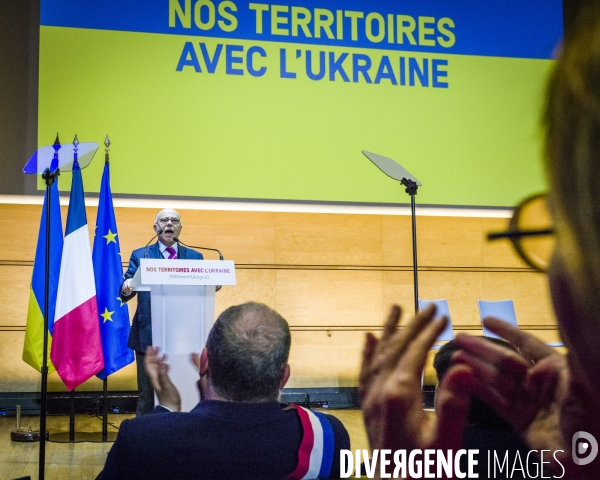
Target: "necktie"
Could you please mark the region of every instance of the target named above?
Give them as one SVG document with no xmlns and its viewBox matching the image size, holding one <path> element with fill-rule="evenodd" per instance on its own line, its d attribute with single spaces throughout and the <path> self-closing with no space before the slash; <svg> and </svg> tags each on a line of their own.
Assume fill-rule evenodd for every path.
<svg viewBox="0 0 600 480">
<path fill-rule="evenodd" d="M 174 248 L 173 248 L 169 246 L 165 249 L 169 254 L 168 259 L 175 259 L 177 258 L 177 254 Z"/>
</svg>

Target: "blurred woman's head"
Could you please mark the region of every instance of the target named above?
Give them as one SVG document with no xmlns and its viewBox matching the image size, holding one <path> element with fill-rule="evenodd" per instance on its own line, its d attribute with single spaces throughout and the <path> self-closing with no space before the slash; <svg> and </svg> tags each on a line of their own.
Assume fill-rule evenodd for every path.
<svg viewBox="0 0 600 480">
<path fill-rule="evenodd" d="M 550 79 L 545 116 L 545 154 L 550 186 L 549 199 L 556 231 L 556 247 L 550 270 L 550 286 L 560 328 L 573 356 L 574 371 L 578 371 L 600 392 L 600 15 L 588 10 L 581 16 L 582 20 L 566 44 Z"/>
</svg>

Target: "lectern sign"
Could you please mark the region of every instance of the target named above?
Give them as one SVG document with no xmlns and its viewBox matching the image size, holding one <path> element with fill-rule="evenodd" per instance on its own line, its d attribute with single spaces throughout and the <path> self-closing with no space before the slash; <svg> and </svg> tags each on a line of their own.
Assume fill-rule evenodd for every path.
<svg viewBox="0 0 600 480">
<path fill-rule="evenodd" d="M 234 262 L 229 260 L 222 261 L 218 260 L 178 260 L 142 259 L 140 267 L 141 275 L 141 283 L 147 285 L 236 285 L 236 279 Z"/>
</svg>

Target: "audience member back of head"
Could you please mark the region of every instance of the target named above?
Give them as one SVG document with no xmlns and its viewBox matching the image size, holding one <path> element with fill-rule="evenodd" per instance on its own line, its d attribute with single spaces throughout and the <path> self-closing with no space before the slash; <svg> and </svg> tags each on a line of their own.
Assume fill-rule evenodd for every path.
<svg viewBox="0 0 600 480">
<path fill-rule="evenodd" d="M 300 418 L 305 412 L 279 402 L 279 394 L 290 374 L 288 362 L 291 340 L 288 324 L 277 312 L 262 304 L 251 302 L 229 308 L 222 313 L 211 330 L 206 346 L 199 358 L 200 379 L 198 383 L 201 400 L 191 412 L 168 412 L 158 406 L 153 414 L 125 421 L 121 425 L 117 439 L 109 455 L 100 479 L 133 478 L 154 479 L 164 478 L 225 479 L 240 478 L 262 480 L 287 478 L 300 464 L 307 437 L 314 434 Z M 339 474 L 340 449 L 350 449 L 349 437 L 344 427 L 335 417 L 324 415 L 320 419 L 330 426 L 331 455 L 329 461 L 330 473 L 324 478 L 336 478 Z"/>
</svg>

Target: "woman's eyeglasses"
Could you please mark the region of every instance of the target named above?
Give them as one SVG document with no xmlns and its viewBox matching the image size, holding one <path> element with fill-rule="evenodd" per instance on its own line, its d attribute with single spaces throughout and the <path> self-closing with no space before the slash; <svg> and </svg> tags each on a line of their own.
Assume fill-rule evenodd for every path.
<svg viewBox="0 0 600 480">
<path fill-rule="evenodd" d="M 509 227 L 506 231 L 489 233 L 488 240 L 509 239 L 520 257 L 531 267 L 542 272 L 546 272 L 551 255 L 554 248 L 554 231 L 547 205 L 547 194 L 539 194 L 527 198 L 517 206 L 509 223 Z"/>
</svg>

